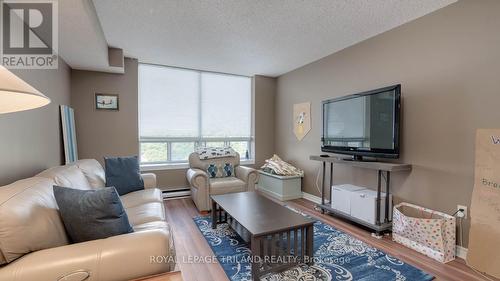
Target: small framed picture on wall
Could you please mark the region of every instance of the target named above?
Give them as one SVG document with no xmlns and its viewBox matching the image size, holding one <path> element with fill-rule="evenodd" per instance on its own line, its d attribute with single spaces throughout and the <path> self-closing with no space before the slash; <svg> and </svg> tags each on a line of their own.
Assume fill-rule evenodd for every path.
<svg viewBox="0 0 500 281">
<path fill-rule="evenodd" d="M 119 109 L 119 96 L 116 94 L 107 94 L 95 93 L 95 109 L 98 110 L 105 110 L 118 111 Z"/>
</svg>

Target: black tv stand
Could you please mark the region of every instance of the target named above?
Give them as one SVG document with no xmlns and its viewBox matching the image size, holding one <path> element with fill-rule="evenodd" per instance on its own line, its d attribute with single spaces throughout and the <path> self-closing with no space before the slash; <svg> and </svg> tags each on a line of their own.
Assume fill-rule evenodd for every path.
<svg viewBox="0 0 500 281">
<path fill-rule="evenodd" d="M 350 158 L 343 158 L 342 160 L 346 161 L 350 161 L 367 162 L 377 162 L 377 159 L 373 158 L 368 158 L 370 159 L 364 158 L 360 155 L 354 155 Z"/>
<path fill-rule="evenodd" d="M 392 172 L 398 172 L 411 171 L 412 166 L 410 164 L 406 164 L 382 162 L 377 162 L 353 161 L 353 157 L 347 161 L 343 159 L 332 156 L 327 158 L 313 155 L 308 159 L 322 162 L 321 198 L 321 204 L 316 205 L 321 209 L 322 214 L 326 212 L 339 217 L 350 220 L 373 230 L 378 234 L 391 229 L 392 227 L 392 221 L 389 215 L 391 211 L 390 208 L 390 181 Z M 377 171 L 377 186 L 376 215 L 375 225 L 363 220 L 344 213 L 331 207 L 331 197 L 327 199 L 327 188 L 329 189 L 333 186 L 334 164 L 345 165 L 353 167 L 368 169 Z M 386 194 L 384 202 L 382 202 L 381 194 L 382 190 L 382 179 L 385 179 L 385 192 Z M 385 213 L 384 219 L 381 216 L 381 204 L 384 203 Z M 327 163 L 329 166 L 329 173 L 326 172 Z M 327 184 L 327 174 L 329 177 L 329 181 Z"/>
</svg>

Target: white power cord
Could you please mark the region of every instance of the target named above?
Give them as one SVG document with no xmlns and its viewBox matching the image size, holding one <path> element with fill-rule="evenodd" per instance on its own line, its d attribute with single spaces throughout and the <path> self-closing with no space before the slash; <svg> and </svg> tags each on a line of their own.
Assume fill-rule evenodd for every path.
<svg viewBox="0 0 500 281">
<path fill-rule="evenodd" d="M 318 182 L 321 174 L 321 165 L 318 169 L 317 175 L 316 177 L 315 186 L 321 196 L 323 196 L 322 191 L 322 189 L 320 189 L 319 184 Z M 322 211 L 322 208 L 318 206 L 320 205 L 318 203 L 315 207 L 315 210 L 320 211 Z"/>
<path fill-rule="evenodd" d="M 318 170 L 316 178 L 315 185 L 317 189 L 320 194 L 322 193 L 322 189 L 319 188 L 319 184 L 318 182 L 321 174 L 321 170 L 322 170 L 320 166 L 318 169 Z"/>
</svg>

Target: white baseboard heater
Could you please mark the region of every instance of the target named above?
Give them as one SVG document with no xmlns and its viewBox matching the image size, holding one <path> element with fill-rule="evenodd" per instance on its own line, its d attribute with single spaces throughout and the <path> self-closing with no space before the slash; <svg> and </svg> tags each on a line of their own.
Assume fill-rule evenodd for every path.
<svg viewBox="0 0 500 281">
<path fill-rule="evenodd" d="M 191 192 L 189 188 L 175 188 L 177 189 L 162 190 L 163 199 L 166 200 L 183 198 L 188 197 L 191 195 Z"/>
</svg>

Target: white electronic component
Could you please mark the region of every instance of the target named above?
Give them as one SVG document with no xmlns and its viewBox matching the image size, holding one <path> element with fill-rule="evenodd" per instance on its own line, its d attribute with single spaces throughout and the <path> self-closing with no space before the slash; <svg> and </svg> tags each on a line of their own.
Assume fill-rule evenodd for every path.
<svg viewBox="0 0 500 281">
<path fill-rule="evenodd" d="M 351 214 L 351 194 L 355 191 L 367 189 L 365 187 L 361 187 L 350 184 L 343 184 L 341 185 L 335 185 L 331 187 L 331 207 L 334 209 L 346 214 Z"/>
<path fill-rule="evenodd" d="M 351 216 L 371 224 L 376 224 L 377 191 L 350 184 L 344 184 L 342 185 L 335 185 L 331 187 L 331 207 L 337 211 Z M 385 214 L 385 200 L 386 194 L 381 191 L 380 206 L 380 222 L 384 224 Z M 392 220 L 392 194 L 389 197 L 389 211 L 388 216 L 389 220 Z"/>
<path fill-rule="evenodd" d="M 377 192 L 373 190 L 365 189 L 356 191 L 351 194 L 351 216 L 358 218 L 371 224 L 375 224 L 376 220 Z M 385 202 L 386 194 L 381 192 L 380 211 L 380 222 L 384 223 L 385 213 Z M 392 194 L 389 197 L 389 211 L 388 216 L 389 220 L 392 220 Z"/>
</svg>

